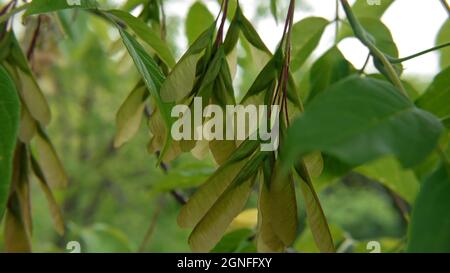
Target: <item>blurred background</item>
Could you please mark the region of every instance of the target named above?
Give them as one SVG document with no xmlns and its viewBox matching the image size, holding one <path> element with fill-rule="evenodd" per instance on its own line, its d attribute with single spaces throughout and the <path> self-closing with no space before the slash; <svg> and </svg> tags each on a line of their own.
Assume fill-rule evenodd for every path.
<svg viewBox="0 0 450 273">
<path fill-rule="evenodd" d="M 65 247 L 69 241 L 80 241 L 82 252 L 183 252 L 190 251 L 187 241 L 190 231 L 179 228 L 176 221 L 181 199 L 186 197 L 214 171 L 215 166 L 210 157 L 200 161 L 186 154 L 167 166 L 165 171 L 156 165 L 155 156 L 147 153 L 148 131 L 144 123 L 137 137 L 117 151 L 112 147 L 116 112 L 139 78 L 138 74 L 119 40 L 118 33 L 101 19 L 81 11 L 68 11 L 63 13 L 69 23 L 70 34 L 63 32 L 52 15 L 46 17 L 32 64 L 34 70 L 52 108 L 53 118 L 48 131 L 69 175 L 70 183 L 69 188 L 55 193 L 63 212 L 67 227 L 67 233 L 61 238 L 54 230 L 45 197 L 34 182 L 32 199 L 34 225 L 33 238 L 33 251 L 38 252 L 68 252 Z M 370 252 L 365 248 L 368 241 L 375 240 L 381 242 L 383 252 L 401 251 L 405 241 L 407 220 L 402 213 L 408 205 L 387 189 L 363 175 L 355 172 L 338 181 L 316 181 L 320 196 L 340 252 Z M 397 0 L 383 17 L 383 21 L 391 30 L 402 57 L 434 46 L 437 33 L 448 17 L 438 0 Z M 240 0 L 243 11 L 252 20 L 270 49 L 274 49 L 279 41 L 288 0 L 279 0 L 279 23 L 275 21 L 270 12 L 270 1 Z M 167 40 L 178 59 L 189 45 L 185 34 L 186 17 L 195 0 L 163 0 L 167 19 Z M 215 251 L 255 251 L 251 241 L 256 201 L 254 196 L 248 205 L 249 210 L 219 244 Z M 437 52 L 406 62 L 404 77 L 410 80 L 418 92 L 422 92 L 439 68 Z M 335 15 L 335 0 L 303 0 L 298 2 L 296 21 L 312 15 L 334 20 Z M 312 237 L 306 226 L 302 201 L 298 193 L 299 210 L 301 225 L 298 239 L 290 252 L 316 252 Z M 354 39 L 349 38 L 340 43 L 339 47 L 346 57 L 357 68 L 362 67 L 368 51 Z M 36 18 L 29 18 L 23 23 L 17 15 L 14 27 L 21 38 L 22 45 L 26 48 L 36 24 Z M 333 44 L 333 26 L 330 25 L 308 65 Z M 247 75 L 238 73 L 237 89 L 244 91 L 255 75 Z M 217 0 L 202 0 L 214 18 L 220 9 Z M 127 2 L 123 0 L 105 1 L 99 1 L 103 7 L 119 8 Z M 242 67 L 248 66 L 245 53 L 239 54 L 239 62 Z M 0 250 L 2 243 L 2 233 L 0 233 Z M 139 8 L 132 12 L 139 15 Z"/>
</svg>

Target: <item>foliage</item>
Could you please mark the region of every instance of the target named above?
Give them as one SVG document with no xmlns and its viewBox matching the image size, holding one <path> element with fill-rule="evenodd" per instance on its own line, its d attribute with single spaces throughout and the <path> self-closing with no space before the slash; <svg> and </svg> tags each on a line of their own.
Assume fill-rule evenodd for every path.
<svg viewBox="0 0 450 273">
<path fill-rule="evenodd" d="M 383 23 L 382 16 L 395 1 L 386 1 L 369 11 L 366 1 L 359 0 L 352 6 L 345 0 L 340 0 L 334 21 L 315 16 L 295 21 L 296 1 L 266 1 L 260 9 L 271 13 L 275 22 L 285 21 L 281 39 L 274 51 L 268 48 L 238 0 L 219 0 L 220 14 L 213 14 L 204 2 L 196 1 L 190 8 L 184 25 L 188 48 L 177 61 L 172 48 L 180 49 L 173 30 L 180 22 L 165 15 L 167 0 L 128 0 L 119 8 L 106 1 L 82 0 L 77 4 L 66 1 L 35 0 L 23 3 L 13 0 L 4 2 L 0 12 L 0 215 L 4 229 L 0 241 L 6 252 L 61 251 L 69 240 L 78 240 L 89 252 L 182 251 L 213 252 L 336 252 L 361 251 L 369 239 L 380 239 L 391 252 L 448 252 L 450 244 L 449 211 L 450 181 L 450 105 L 448 19 L 439 33 L 436 47 L 402 59 L 390 29 Z M 179 103 L 192 110 L 197 97 L 202 98 L 204 106 L 277 105 L 281 110 L 276 122 L 280 127 L 280 150 L 263 151 L 264 139 L 252 139 L 251 132 L 246 132 L 246 140 L 174 140 L 170 129 L 175 122 L 170 110 Z M 422 94 L 403 75 L 403 62 L 435 50 L 441 51 L 441 69 Z M 369 51 L 369 56 L 378 72 L 373 75 L 357 69 L 340 50 L 339 44 L 348 37 L 357 38 Z M 314 55 L 329 25 L 335 26 L 335 42 L 320 56 Z M 13 18 L 23 11 L 25 31 L 16 30 Z M 44 231 L 51 221 L 58 236 Z M 44 200 L 48 203 L 49 215 L 39 204 Z M 161 232 L 173 240 L 162 240 Z M 149 134 L 142 134 L 143 122 Z M 262 123 L 272 124 L 270 117 Z M 342 9 L 346 17 L 338 17 Z M 148 224 L 147 213 L 153 215 Z"/>
</svg>

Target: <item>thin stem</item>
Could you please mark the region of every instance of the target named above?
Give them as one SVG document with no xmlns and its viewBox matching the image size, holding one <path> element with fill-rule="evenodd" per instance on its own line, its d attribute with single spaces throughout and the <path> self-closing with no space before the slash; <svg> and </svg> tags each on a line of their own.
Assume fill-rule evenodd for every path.
<svg viewBox="0 0 450 273">
<path fill-rule="evenodd" d="M 38 38 L 39 36 L 41 25 L 42 18 L 39 14 L 37 21 L 37 25 L 35 30 L 33 34 L 32 40 L 28 49 L 27 54 L 27 60 L 30 61 L 31 61 L 32 58 L 36 47 Z"/>
<path fill-rule="evenodd" d="M 398 88 L 403 95 L 408 98 L 408 95 L 393 66 L 384 53 L 375 46 L 368 37 L 366 32 L 353 13 L 349 4 L 346 0 L 340 0 L 346 14 L 347 18 L 354 33 L 357 38 L 370 50 L 371 55 L 375 58 L 379 60 L 386 70 L 385 76 L 392 82 L 394 86 Z"/>
<path fill-rule="evenodd" d="M 339 43 L 338 42 L 339 28 L 340 15 L 339 17 L 339 0 L 336 0 L 335 3 L 335 7 L 336 11 L 334 23 L 335 23 L 335 44 Z"/>
<path fill-rule="evenodd" d="M 30 5 L 32 3 L 27 3 L 23 5 L 10 11 L 7 13 L 1 16 L 0 17 L 0 23 L 4 23 L 6 21 L 11 17 L 16 14 L 27 9 Z"/>
<path fill-rule="evenodd" d="M 223 11 L 221 23 L 217 34 L 216 42 L 215 43 L 217 49 L 223 42 L 223 37 L 224 27 L 227 17 L 228 10 L 229 0 L 224 0 L 223 7 Z"/>
<path fill-rule="evenodd" d="M 370 60 L 371 54 L 369 53 L 366 59 L 364 64 L 360 70 L 359 69 L 359 74 L 365 73 L 364 72 L 364 71 L 366 68 Z"/>
<path fill-rule="evenodd" d="M 138 250 L 139 253 L 141 253 L 145 251 L 145 249 L 149 242 L 153 234 L 156 227 L 157 221 L 158 218 L 160 214 L 164 204 L 163 200 L 162 199 L 157 203 L 159 203 L 153 214 L 150 224 L 147 230 L 143 240 Z"/>
<path fill-rule="evenodd" d="M 388 59 L 389 61 L 394 64 L 401 63 L 415 58 L 426 54 L 443 48 L 448 47 L 450 46 L 450 42 L 447 42 L 447 43 L 439 45 L 434 47 L 420 52 L 407 57 L 401 58 L 397 58 L 399 59 L 388 57 Z"/>
</svg>

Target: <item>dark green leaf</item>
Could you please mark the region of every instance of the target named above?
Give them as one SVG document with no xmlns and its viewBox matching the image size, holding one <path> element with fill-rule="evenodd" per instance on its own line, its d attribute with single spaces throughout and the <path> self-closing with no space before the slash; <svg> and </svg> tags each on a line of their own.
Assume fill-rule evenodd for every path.
<svg viewBox="0 0 450 273">
<path fill-rule="evenodd" d="M 431 85 L 427 89 L 425 93 L 417 101 L 417 105 L 421 108 L 426 110 L 434 114 L 443 119 L 450 118 L 450 67 L 448 67 L 439 73 L 434 79 Z"/>
<path fill-rule="evenodd" d="M 3 66 L 0 66 L 0 122 L 1 126 L 0 135 L 0 211 L 0 220 L 4 213 L 9 191 L 12 172 L 12 168 L 13 154 L 18 133 L 20 114 L 20 107 L 18 95 L 15 87 L 11 79 Z"/>
<path fill-rule="evenodd" d="M 447 253 L 450 252 L 450 189 L 450 181 L 449 174 L 444 167 L 440 167 L 437 171 L 423 182 L 419 195 L 413 208 L 409 233 L 408 252 L 443 252 Z"/>
<path fill-rule="evenodd" d="M 345 58 L 337 47 L 334 47 L 329 50 L 313 64 L 310 74 L 310 94 L 309 92 L 308 100 L 312 99 L 317 95 L 322 92 L 331 85 L 345 78 L 355 71 L 355 69 L 351 63 L 345 59 Z"/>
<path fill-rule="evenodd" d="M 326 27 L 330 22 L 324 18 L 318 17 L 308 17 L 294 24 L 292 31 L 292 56 L 293 54 L 292 66 L 293 70 L 295 70 L 302 66 L 307 59 L 315 49 L 319 43 L 323 33 Z"/>
<path fill-rule="evenodd" d="M 285 143 L 282 149 L 282 155 L 286 168 L 292 165 L 300 157 L 314 151 L 321 151 L 336 158 L 349 165 L 356 166 L 373 160 L 381 156 L 390 154 L 396 156 L 405 167 L 410 167 L 421 162 L 435 147 L 442 131 L 442 126 L 438 119 L 429 113 L 417 108 L 390 84 L 383 81 L 366 78 L 351 77 L 332 86 L 325 92 L 314 99 L 307 107 L 303 115 L 297 119 L 289 130 Z"/>
<path fill-rule="evenodd" d="M 373 0 L 357 0 L 353 6 L 352 5 L 352 9 L 356 17 L 368 17 L 381 18 L 382 16 L 385 12 L 391 5 L 394 1 L 395 0 L 380 0 L 378 5 L 378 2 Z M 370 4 L 371 2 L 376 3 L 371 5 Z"/>
</svg>

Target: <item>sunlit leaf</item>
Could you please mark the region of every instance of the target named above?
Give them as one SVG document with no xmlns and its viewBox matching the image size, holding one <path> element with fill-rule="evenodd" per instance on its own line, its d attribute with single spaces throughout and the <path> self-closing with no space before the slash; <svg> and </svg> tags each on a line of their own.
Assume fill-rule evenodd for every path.
<svg viewBox="0 0 450 273">
<path fill-rule="evenodd" d="M 202 33 L 215 21 L 214 17 L 205 5 L 202 2 L 198 1 L 191 6 L 187 15 L 185 29 L 189 44 L 192 44 L 200 35 Z M 201 24 L 198 22 L 202 22 Z"/>
<path fill-rule="evenodd" d="M 448 18 L 441 28 L 439 32 L 437 37 L 436 44 L 439 45 L 450 42 L 450 21 Z M 440 67 L 443 69 L 449 66 L 450 66 L 450 48 L 448 47 L 447 47 L 440 50 Z"/>
<path fill-rule="evenodd" d="M 326 27 L 330 22 L 324 18 L 318 17 L 308 17 L 294 24 L 292 31 L 292 53 L 293 57 L 292 64 L 292 68 L 295 70 L 302 66 L 317 46 L 319 43 L 323 33 Z"/>
<path fill-rule="evenodd" d="M 352 9 L 356 17 L 368 17 L 381 18 L 382 16 L 385 12 L 391 5 L 394 1 L 395 0 L 383 0 L 379 1 L 367 0 L 357 0 L 353 6 L 352 5 Z M 371 1 L 377 4 L 374 4 L 370 5 Z"/>
<path fill-rule="evenodd" d="M 360 167 L 356 170 L 364 175 L 381 183 L 390 189 L 398 194 L 407 201 L 411 204 L 413 203 L 417 194 L 419 190 L 420 185 L 415 176 L 413 171 L 403 169 L 397 161 L 393 158 L 387 157 L 389 158 L 383 158 L 376 161 Z"/>
</svg>

